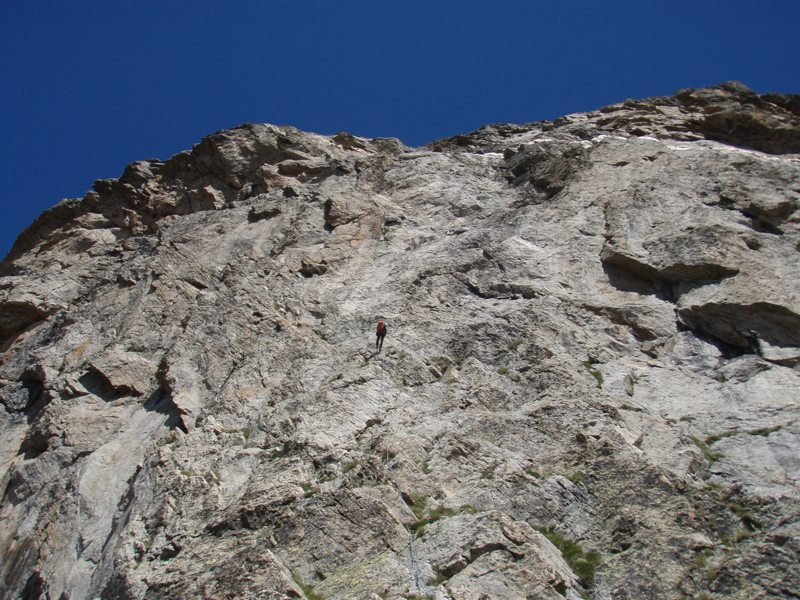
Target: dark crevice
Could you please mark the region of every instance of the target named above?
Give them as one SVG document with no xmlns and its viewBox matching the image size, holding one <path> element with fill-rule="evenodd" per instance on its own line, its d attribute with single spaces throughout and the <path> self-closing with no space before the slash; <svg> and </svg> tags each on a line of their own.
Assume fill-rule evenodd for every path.
<svg viewBox="0 0 800 600">
<path fill-rule="evenodd" d="M 749 219 L 751 228 L 757 232 L 780 236 L 784 234 L 784 231 L 779 227 L 761 215 L 758 215 L 742 209 L 741 213 Z"/>
<path fill-rule="evenodd" d="M 194 278 L 187 278 L 182 280 L 199 291 L 205 290 L 209 287 L 204 283 Z"/>
<path fill-rule="evenodd" d="M 21 381 L 21 388 L 27 392 L 27 402 L 24 410 L 27 414 L 29 423 L 34 420 L 40 411 L 49 402 L 49 397 L 44 392 L 44 383 L 37 379 L 32 379 L 26 378 Z"/>
<path fill-rule="evenodd" d="M 555 581 L 550 583 L 554 590 L 562 596 L 566 597 L 567 587 L 564 581 Z"/>
<path fill-rule="evenodd" d="M 604 307 L 588 305 L 584 305 L 581 307 L 607 319 L 615 324 L 627 327 L 632 335 L 639 340 L 652 340 L 659 337 L 658 333 L 644 327 L 638 322 L 638 315 L 636 310 L 626 307 Z"/>
<path fill-rule="evenodd" d="M 478 286 L 473 283 L 468 279 L 464 279 L 462 282 L 467 288 L 469 292 L 478 297 L 484 299 L 488 299 L 492 297 L 492 296 L 485 294 Z"/>
<path fill-rule="evenodd" d="M 481 556 L 488 553 L 499 550 L 508 550 L 505 544 L 494 542 L 496 543 L 489 543 L 484 546 L 476 547 L 470 549 L 468 557 L 464 557 L 452 564 L 442 568 L 441 572 L 449 578 L 460 572 L 476 560 Z"/>
<path fill-rule="evenodd" d="M 28 579 L 25 586 L 20 596 L 20 600 L 49 600 L 49 595 L 44 590 L 44 581 L 41 575 L 38 571 L 34 571 Z"/>
<path fill-rule="evenodd" d="M 678 297 L 677 284 L 657 277 L 643 277 L 622 265 L 616 264 L 606 261 L 602 261 L 602 267 L 611 285 L 620 291 L 633 292 L 642 295 L 651 295 L 670 303 L 676 303 Z"/>
<path fill-rule="evenodd" d="M 800 315 L 785 306 L 762 301 L 749 304 L 725 303 L 709 303 L 678 309 L 678 319 L 688 330 L 699 330 L 732 346 L 744 348 L 746 353 L 758 354 L 765 344 L 771 347 L 782 348 L 800 348 Z"/>
<path fill-rule="evenodd" d="M 261 220 L 274 218 L 282 214 L 283 208 L 282 203 L 273 200 L 255 204 L 250 210 L 248 216 L 248 222 L 256 222 Z"/>
<path fill-rule="evenodd" d="M 183 414 L 178 406 L 174 403 L 171 392 L 164 389 L 159 389 L 152 394 L 144 404 L 144 410 L 161 414 L 167 417 L 165 424 L 170 430 L 179 429 L 185 433 L 189 432 L 183 421 Z"/>
<path fill-rule="evenodd" d="M 757 339 L 754 335 L 749 346 L 745 347 L 731 344 L 705 331 L 701 328 L 691 328 L 681 321 L 679 319 L 676 323 L 679 332 L 690 332 L 698 339 L 716 347 L 721 353 L 724 359 L 729 360 L 741 356 L 749 354 L 760 356 L 761 354 Z"/>
<path fill-rule="evenodd" d="M 470 549 L 470 563 L 473 562 L 483 555 L 497 550 L 506 550 L 508 549 L 505 544 L 494 542 L 496 543 L 490 543 L 484 546 L 473 548 Z"/>
<path fill-rule="evenodd" d="M 22 441 L 18 450 L 18 455 L 23 455 L 26 460 L 34 459 L 49 449 L 49 436 L 44 432 L 35 427 L 29 429 Z"/>
<path fill-rule="evenodd" d="M 676 304 L 680 296 L 692 289 L 706 285 L 716 284 L 738 274 L 738 270 L 714 264 L 702 264 L 688 265 L 678 264 L 662 269 L 657 269 L 622 254 L 609 254 L 601 257 L 602 267 L 611 285 L 620 291 L 633 292 L 642 295 L 651 295 L 669 303 Z"/>
<path fill-rule="evenodd" d="M 49 448 L 49 433 L 46 428 L 40 427 L 39 418 L 45 408 L 52 400 L 52 396 L 46 389 L 40 373 L 32 369 L 27 369 L 18 385 L 14 406 L 16 412 L 21 412 L 25 414 L 29 428 L 18 449 L 18 455 L 24 455 L 26 459 L 35 458 L 44 452 Z"/>
<path fill-rule="evenodd" d="M 99 397 L 105 401 L 110 402 L 123 396 L 134 395 L 138 395 L 135 390 L 127 386 L 116 386 L 111 382 L 107 376 L 94 366 L 90 366 L 88 370 L 78 380 L 83 387 L 89 392 Z"/>
</svg>

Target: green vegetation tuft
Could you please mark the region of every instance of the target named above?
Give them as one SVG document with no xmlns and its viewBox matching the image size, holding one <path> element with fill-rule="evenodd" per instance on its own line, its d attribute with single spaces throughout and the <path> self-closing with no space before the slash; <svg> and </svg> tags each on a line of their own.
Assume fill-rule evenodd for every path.
<svg viewBox="0 0 800 600">
<path fill-rule="evenodd" d="M 443 583 L 449 579 L 449 577 L 437 569 L 434 568 L 435 577 L 429 579 L 426 583 L 426 585 L 431 587 L 439 585 Z"/>
<path fill-rule="evenodd" d="M 701 552 L 696 555 L 693 562 L 693 567 L 703 569 L 707 566 L 707 557 L 705 552 Z"/>
<path fill-rule="evenodd" d="M 494 477 L 494 473 L 497 466 L 498 465 L 494 464 L 482 471 L 481 475 L 481 479 L 493 479 Z"/>
<path fill-rule="evenodd" d="M 320 488 L 309 483 L 300 483 L 300 487 L 305 491 L 304 498 L 309 498 L 319 492 Z"/>
<path fill-rule="evenodd" d="M 227 434 L 231 434 L 242 433 L 246 439 L 250 436 L 251 428 L 246 427 L 238 429 L 236 428 L 226 429 L 222 430 L 222 433 Z"/>
<path fill-rule="evenodd" d="M 745 507 L 738 503 L 733 501 L 728 501 L 725 505 L 741 519 L 746 520 L 744 519 L 751 520 L 751 514 Z"/>
<path fill-rule="evenodd" d="M 765 436 L 769 436 L 770 434 L 781 430 L 785 426 L 780 425 L 769 428 L 762 428 L 749 431 L 747 432 L 751 435 Z M 792 423 L 788 424 L 791 425 Z"/>
<path fill-rule="evenodd" d="M 586 361 L 583 363 L 591 375 L 595 378 L 598 384 L 598 388 L 602 388 L 604 381 L 602 373 L 598 370 L 594 368 L 594 363 L 591 361 Z"/>
<path fill-rule="evenodd" d="M 454 509 L 440 506 L 432 510 L 426 518 L 421 518 L 421 515 L 424 510 L 424 505 L 421 506 L 423 507 L 419 509 L 413 505 L 411 508 L 418 520 L 408 525 L 409 528 L 419 536 L 425 533 L 425 526 L 442 518 L 456 515 L 463 511 L 463 507 L 460 509 Z"/>
<path fill-rule="evenodd" d="M 705 443 L 709 446 L 718 441 L 724 438 L 734 436 L 741 433 L 738 429 L 730 430 L 709 436 L 706 438 Z"/>
<path fill-rule="evenodd" d="M 581 580 L 587 589 L 593 586 L 596 568 L 602 563 L 602 555 L 596 551 L 591 551 L 584 553 L 583 549 L 576 543 L 563 537 L 556 533 L 554 527 L 548 528 L 534 528 L 547 537 L 549 541 L 561 551 L 563 557 L 572 570 Z"/>
<path fill-rule="evenodd" d="M 309 586 L 304 584 L 300 578 L 295 573 L 291 573 L 295 582 L 302 590 L 306 600 L 324 600 L 324 598 L 313 591 L 313 586 Z"/>
<path fill-rule="evenodd" d="M 425 526 L 430 522 L 426 519 L 421 519 L 412 523 L 406 524 L 412 533 L 418 538 L 425 534 Z"/>
<path fill-rule="evenodd" d="M 735 543 L 738 543 L 745 539 L 746 539 L 753 535 L 752 531 L 746 527 L 742 526 L 737 531 L 735 537 Z"/>
<path fill-rule="evenodd" d="M 700 448 L 707 460 L 712 463 L 717 461 L 724 457 L 724 455 L 720 453 L 713 452 L 707 443 L 693 436 L 692 439 L 696 445 Z"/>
<path fill-rule="evenodd" d="M 585 482 L 582 472 L 576 471 L 568 476 L 568 478 L 573 484 L 577 485 Z"/>
<path fill-rule="evenodd" d="M 342 468 L 343 473 L 346 473 L 353 469 L 357 466 L 361 464 L 361 460 L 354 460 L 350 462 L 349 462 L 343 466 L 343 470 Z"/>
<path fill-rule="evenodd" d="M 602 555 L 597 551 L 590 551 L 584 555 L 584 558 L 576 560 L 571 564 L 569 563 L 574 572 L 578 575 L 587 587 L 593 586 L 596 568 L 602 563 Z"/>
<path fill-rule="evenodd" d="M 533 466 L 529 466 L 523 471 L 526 473 L 536 478 L 541 480 L 542 476 L 538 471 L 537 472 Z"/>
<path fill-rule="evenodd" d="M 439 506 L 430 512 L 429 520 L 431 518 L 431 522 L 438 520 L 443 517 L 448 516 L 453 516 L 459 514 L 461 511 L 461 509 L 453 509 L 442 506 Z"/>
<path fill-rule="evenodd" d="M 524 340 L 522 339 L 518 339 L 513 341 L 508 344 L 508 350 L 513 352 L 514 351 L 522 344 Z"/>
<path fill-rule="evenodd" d="M 410 508 L 413 513 L 418 520 L 421 519 L 428 499 L 424 496 L 414 495 L 410 495 L 411 504 Z"/>
</svg>

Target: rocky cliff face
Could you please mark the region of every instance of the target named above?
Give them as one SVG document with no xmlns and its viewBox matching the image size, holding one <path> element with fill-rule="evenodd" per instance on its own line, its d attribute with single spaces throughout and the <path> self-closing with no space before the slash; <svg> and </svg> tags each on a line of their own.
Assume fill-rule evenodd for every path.
<svg viewBox="0 0 800 600">
<path fill-rule="evenodd" d="M 99 181 L 84 198 L 60 203 L 29 226 L 0 267 L 0 556 L 3 599 L 403 598 L 472 599 L 797 598 L 800 588 L 800 96 L 760 95 L 731 83 L 526 125 L 495 125 L 413 150 L 395 140 L 307 134 L 288 127 L 249 125 L 217 133 L 168 161 L 147 160 L 130 165 L 119 179 Z M 383 355 L 374 350 L 374 327 L 379 318 L 390 325 Z"/>
</svg>

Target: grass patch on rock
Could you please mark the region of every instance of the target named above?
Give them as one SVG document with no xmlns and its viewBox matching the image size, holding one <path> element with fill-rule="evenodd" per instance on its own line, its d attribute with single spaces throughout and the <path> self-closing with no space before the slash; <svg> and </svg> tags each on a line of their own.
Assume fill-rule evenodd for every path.
<svg viewBox="0 0 800 600">
<path fill-rule="evenodd" d="M 319 492 L 320 488 L 309 483 L 301 483 L 300 486 L 303 489 L 305 498 L 309 498 Z"/>
<path fill-rule="evenodd" d="M 770 428 L 760 428 L 746 432 L 751 435 L 764 436 L 764 437 L 768 436 L 772 433 L 779 431 L 785 427 L 782 425 L 778 425 Z M 787 426 L 791 426 L 794 422 L 790 422 Z"/>
<path fill-rule="evenodd" d="M 572 570 L 581 580 L 584 585 L 588 588 L 592 587 L 594 583 L 594 579 L 596 568 L 602 563 L 602 556 L 599 552 L 595 551 L 584 552 L 580 545 L 563 537 L 556 532 L 554 527 L 545 528 L 533 528 L 541 533 L 555 546 L 561 551 L 563 557 Z"/>
<path fill-rule="evenodd" d="M 310 586 L 303 583 L 299 576 L 292 572 L 292 576 L 295 582 L 302 590 L 306 600 L 324 600 L 324 598 L 318 594 L 314 593 L 313 586 Z"/>
<path fill-rule="evenodd" d="M 705 443 L 709 446 L 718 441 L 727 437 L 731 437 L 741 433 L 738 429 L 731 430 L 711 435 L 706 438 Z"/>
<path fill-rule="evenodd" d="M 542 478 L 542 474 L 537 471 L 534 466 L 528 466 L 524 471 L 525 473 L 534 477 L 537 479 L 541 479 Z"/>
<path fill-rule="evenodd" d="M 493 479 L 494 477 L 494 473 L 498 465 L 494 464 L 482 471 L 481 475 L 481 479 Z"/>
<path fill-rule="evenodd" d="M 591 361 L 582 362 L 591 375 L 594 377 L 598 384 L 598 388 L 602 388 L 604 382 L 604 378 L 601 372 L 594 368 L 594 363 Z"/>
<path fill-rule="evenodd" d="M 418 520 L 408 525 L 409 529 L 419 536 L 423 535 L 425 530 L 425 526 L 442 518 L 458 515 L 462 512 L 473 514 L 468 505 L 464 505 L 458 509 L 439 506 L 429 512 L 427 517 L 422 518 L 422 516 L 427 498 L 413 498 L 415 504 L 411 508 Z"/>
<path fill-rule="evenodd" d="M 361 464 L 361 460 L 354 460 L 350 462 L 349 462 L 343 466 L 342 472 L 345 473 L 349 472 L 351 470 L 360 464 Z"/>
<path fill-rule="evenodd" d="M 707 441 L 700 440 L 699 438 L 691 437 L 694 442 L 703 453 L 706 459 L 711 463 L 715 462 L 720 459 L 724 457 L 724 455 L 720 453 L 715 453 L 710 447 Z"/>
<path fill-rule="evenodd" d="M 585 483 L 584 476 L 580 471 L 577 471 L 567 476 L 567 477 L 572 483 L 576 485 L 580 484 Z"/>
<path fill-rule="evenodd" d="M 435 576 L 427 581 L 425 585 L 433 587 L 440 585 L 449 579 L 448 576 L 437 569 L 434 568 L 434 572 Z"/>
</svg>

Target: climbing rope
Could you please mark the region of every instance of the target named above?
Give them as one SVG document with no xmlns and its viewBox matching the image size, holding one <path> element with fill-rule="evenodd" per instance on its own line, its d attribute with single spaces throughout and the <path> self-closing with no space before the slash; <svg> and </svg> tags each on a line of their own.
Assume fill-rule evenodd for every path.
<svg viewBox="0 0 800 600">
<path fill-rule="evenodd" d="M 383 399 L 385 364 L 385 350 L 382 354 L 382 365 L 380 395 L 380 406 L 379 419 L 384 446 L 386 454 L 386 465 L 396 484 L 400 495 L 400 504 L 402 508 L 404 524 L 409 535 L 409 549 L 411 564 L 415 573 L 416 581 L 419 590 L 423 596 L 428 596 L 427 590 L 422 583 L 419 571 L 416 562 L 413 549 L 413 534 L 410 527 L 402 487 L 391 466 L 387 439 L 383 421 Z"/>
</svg>

